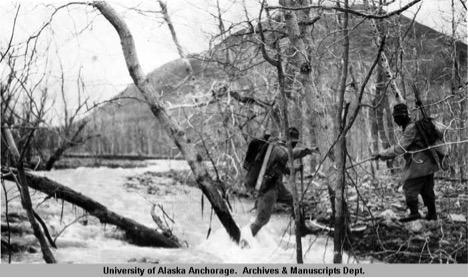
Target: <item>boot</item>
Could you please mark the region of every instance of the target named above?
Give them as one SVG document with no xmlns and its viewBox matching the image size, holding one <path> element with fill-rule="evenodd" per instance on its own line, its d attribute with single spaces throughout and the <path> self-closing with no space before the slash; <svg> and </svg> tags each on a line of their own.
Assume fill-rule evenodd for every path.
<svg viewBox="0 0 468 278">
<path fill-rule="evenodd" d="M 416 220 L 422 218 L 418 210 L 418 205 L 417 201 L 415 202 L 408 202 L 407 205 L 410 210 L 410 215 L 404 218 L 399 219 L 400 222 L 408 222 Z"/>
<path fill-rule="evenodd" d="M 426 215 L 425 219 L 429 221 L 433 220 L 437 220 L 438 219 L 436 209 L 435 203 L 431 203 L 427 205 L 428 210 L 428 214 Z"/>
</svg>

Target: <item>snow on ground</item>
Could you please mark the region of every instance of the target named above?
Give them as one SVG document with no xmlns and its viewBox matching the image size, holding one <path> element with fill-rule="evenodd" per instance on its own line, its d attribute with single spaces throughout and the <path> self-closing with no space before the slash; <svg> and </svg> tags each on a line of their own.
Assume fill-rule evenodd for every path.
<svg viewBox="0 0 468 278">
<path fill-rule="evenodd" d="M 202 194 L 199 189 L 180 184 L 170 179 L 162 177 L 155 179 L 159 183 L 154 185 L 157 191 L 149 194 L 148 189 L 136 184 L 128 186 L 128 178 L 148 172 L 165 172 L 171 170 L 189 169 L 186 161 L 168 161 L 156 160 L 150 162 L 148 167 L 129 169 L 115 168 L 81 168 L 39 173 L 79 192 L 99 202 L 115 212 L 147 226 L 157 228 L 150 215 L 152 203 L 161 205 L 176 223 L 169 225 L 179 240 L 187 242 L 188 248 L 169 249 L 142 247 L 135 246 L 122 241 L 123 234 L 111 225 L 103 226 L 95 217 L 81 217 L 86 214 L 81 209 L 66 203 L 62 206 L 62 200 L 50 200 L 43 202 L 45 195 L 40 192 L 32 191 L 34 205 L 39 205 L 36 209 L 48 225 L 52 235 L 56 235 L 65 227 L 79 218 L 78 222 L 66 228 L 57 240 L 58 249 L 53 251 L 59 263 L 116 263 L 139 262 L 182 263 L 295 263 L 295 238 L 287 230 L 289 223 L 289 216 L 274 215 L 270 221 L 254 239 L 251 235 L 248 224 L 253 221 L 255 214 L 250 211 L 254 203 L 249 200 L 232 199 L 233 210 L 232 214 L 242 231 L 242 236 L 250 243 L 251 249 L 241 249 L 231 241 L 215 215 L 211 216 L 211 208 L 207 199 L 204 199 L 204 208 L 202 213 Z M 303 239 L 303 250 L 307 251 L 304 258 L 305 263 L 332 263 L 333 251 L 332 239 L 309 236 Z M 42 263 L 42 253 L 22 253 L 14 256 L 12 261 L 22 263 Z M 10 206 L 10 212 L 22 210 L 17 198 Z M 34 241 L 33 235 L 28 235 L 21 240 Z M 8 188 L 14 187 L 12 183 L 7 183 Z M 10 198 L 13 194 L 13 190 L 8 193 Z M 206 238 L 211 226 L 210 237 Z M 7 258 L 2 255 L 2 263 Z M 344 263 L 349 259 L 344 255 Z M 2 202 L 2 215 L 5 210 Z"/>
</svg>

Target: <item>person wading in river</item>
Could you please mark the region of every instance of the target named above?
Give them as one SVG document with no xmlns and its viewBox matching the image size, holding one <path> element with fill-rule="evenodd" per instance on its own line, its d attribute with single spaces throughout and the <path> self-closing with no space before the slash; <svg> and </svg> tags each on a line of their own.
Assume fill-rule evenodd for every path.
<svg viewBox="0 0 468 278">
<path fill-rule="evenodd" d="M 283 174 L 290 175 L 290 170 L 288 167 L 288 152 L 287 147 L 284 142 L 271 143 L 272 145 L 270 154 L 267 158 L 266 170 L 259 190 L 256 204 L 257 214 L 255 221 L 250 226 L 251 232 L 255 237 L 261 228 L 268 223 L 274 208 L 276 202 L 284 203 L 291 207 L 294 214 L 293 203 L 293 199 L 292 195 L 285 187 L 283 183 Z M 298 142 L 299 136 L 299 132 L 295 127 L 290 127 L 289 134 L 292 142 L 293 152 L 293 156 L 296 160 L 317 151 L 317 149 L 295 148 Z M 252 166 L 254 168 L 262 164 L 269 144 L 265 144 L 259 152 Z M 301 236 L 315 232 L 306 227 L 304 219 L 301 214 L 301 225 L 300 230 Z M 247 183 L 255 183 L 247 180 Z M 246 176 L 252 178 L 251 174 Z"/>
<path fill-rule="evenodd" d="M 439 166 L 427 148 L 426 139 L 421 135 L 419 123 L 425 123 L 421 121 L 413 122 L 409 116 L 408 107 L 404 104 L 398 104 L 394 106 L 393 117 L 395 123 L 403 129 L 403 134 L 399 139 L 397 144 L 386 149 L 376 154 L 373 154 L 373 158 L 384 160 L 391 159 L 403 154 L 405 161 L 405 165 L 402 178 L 404 181 L 403 188 L 405 195 L 407 205 L 411 213 L 405 218 L 400 219 L 401 222 L 407 222 L 422 218 L 418 210 L 418 195 L 421 194 L 425 206 L 427 206 L 428 212 L 425 218 L 428 220 L 437 220 L 437 216 L 435 203 L 434 182 L 434 173 L 439 170 Z M 434 137 L 440 137 L 440 134 L 435 134 Z M 438 131 L 433 129 L 433 133 Z"/>
</svg>

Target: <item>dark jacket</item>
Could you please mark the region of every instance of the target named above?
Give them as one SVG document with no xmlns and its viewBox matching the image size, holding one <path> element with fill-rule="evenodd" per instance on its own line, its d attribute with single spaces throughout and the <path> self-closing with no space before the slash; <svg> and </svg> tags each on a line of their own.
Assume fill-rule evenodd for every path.
<svg viewBox="0 0 468 278">
<path fill-rule="evenodd" d="M 284 174 L 290 175 L 290 170 L 288 166 L 288 153 L 287 146 L 283 143 L 278 143 L 273 146 L 268 163 L 266 168 L 264 180 L 261 191 L 265 189 L 267 190 L 270 188 L 267 188 L 272 181 L 277 181 L 282 182 Z M 293 148 L 293 158 L 296 159 L 303 157 L 307 155 L 307 149 L 303 148 Z"/>
<path fill-rule="evenodd" d="M 403 154 L 405 161 L 405 165 L 402 177 L 405 180 L 429 175 L 438 171 L 439 167 L 432 157 L 431 153 L 427 150 L 423 151 L 417 151 L 427 147 L 418 131 L 414 122 L 411 122 L 405 129 L 397 144 L 382 151 L 379 154 L 382 159 L 390 159 Z"/>
<path fill-rule="evenodd" d="M 268 143 L 273 144 L 262 185 L 260 191 L 268 190 L 277 181 L 282 182 L 283 176 L 285 174 L 289 174 L 290 171 L 287 164 L 288 162 L 288 153 L 287 148 L 284 143 L 278 142 L 272 143 Z M 247 188 L 255 188 L 255 187 L 268 144 L 265 144 L 261 148 L 261 150 L 257 152 L 256 156 L 252 163 L 248 166 L 248 170 L 245 176 L 244 183 Z M 302 148 L 295 148 L 293 151 L 293 157 L 296 159 L 305 156 L 307 153 L 306 149 Z"/>
</svg>

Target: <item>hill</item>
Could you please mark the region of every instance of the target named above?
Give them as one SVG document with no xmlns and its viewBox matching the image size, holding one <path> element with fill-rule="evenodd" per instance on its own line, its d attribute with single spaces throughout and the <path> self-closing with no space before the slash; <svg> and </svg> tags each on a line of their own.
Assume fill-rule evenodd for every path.
<svg viewBox="0 0 468 278">
<path fill-rule="evenodd" d="M 223 138 L 237 136 L 242 146 L 250 137 L 258 135 L 267 110 L 251 102 L 246 104 L 236 101 L 234 96 L 226 95 L 218 98 L 212 94 L 211 88 L 220 84 L 229 84 L 229 89 L 238 92 L 238 96 L 256 99 L 265 103 L 274 102 L 277 79 L 275 69 L 263 59 L 258 43 L 257 33 L 247 28 L 234 34 L 207 52 L 197 55 L 192 55 L 189 59 L 193 74 L 190 80 L 184 80 L 180 76 L 169 74 L 175 69 L 182 71 L 184 66 L 181 60 L 172 61 L 156 69 L 148 74 L 149 81 L 156 85 L 171 114 L 185 127 L 189 129 L 197 144 L 201 149 L 227 147 L 236 148 L 226 143 L 215 142 L 213 137 L 217 134 L 223 133 Z M 124 154 L 177 157 L 178 150 L 161 128 L 147 105 L 134 85 L 130 85 L 116 97 L 117 101 L 104 106 L 91 115 L 87 132 L 91 134 L 100 133 L 100 137 L 69 151 L 75 153 L 102 154 Z M 414 22 L 402 15 L 385 21 L 385 27 L 389 35 L 387 46 L 390 61 L 394 69 L 399 70 L 399 82 L 409 101 L 413 98 L 410 91 L 406 92 L 411 82 L 418 83 L 423 90 L 425 101 L 434 102 L 450 92 L 451 82 L 451 39 L 428 27 Z M 330 108 L 334 104 L 333 91 L 338 69 L 336 64 L 340 51 L 339 39 L 330 32 L 337 28 L 334 16 L 323 16 L 314 26 L 311 54 L 315 69 L 314 76 L 319 91 L 323 92 Z M 362 80 L 366 70 L 375 56 L 376 48 L 374 41 L 375 35 L 369 22 L 354 17 L 350 33 L 351 45 L 351 65 L 355 80 Z M 457 60 L 460 71 L 466 76 L 466 44 L 457 41 Z M 285 27 L 279 20 L 265 27 L 282 32 Z M 369 86 L 368 102 L 376 85 L 375 77 Z M 240 132 L 233 134 L 226 129 L 231 123 Z M 266 32 L 270 39 L 278 36 L 273 32 Z M 353 98 L 354 94 L 350 93 L 347 98 Z"/>
</svg>

